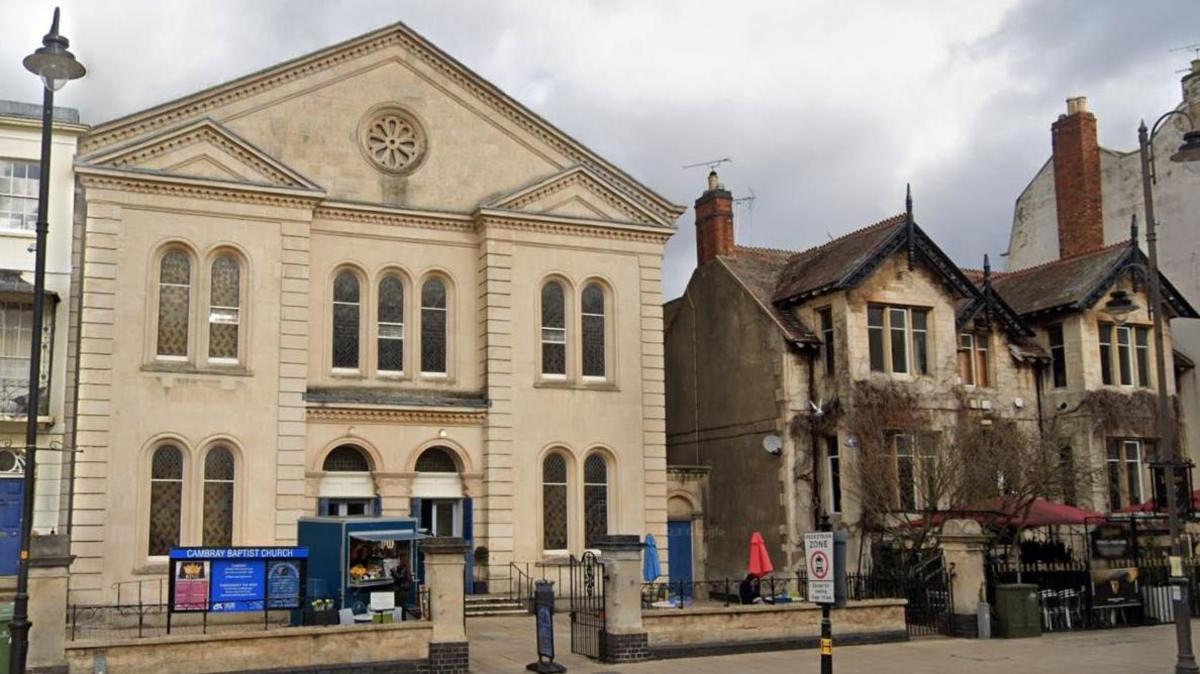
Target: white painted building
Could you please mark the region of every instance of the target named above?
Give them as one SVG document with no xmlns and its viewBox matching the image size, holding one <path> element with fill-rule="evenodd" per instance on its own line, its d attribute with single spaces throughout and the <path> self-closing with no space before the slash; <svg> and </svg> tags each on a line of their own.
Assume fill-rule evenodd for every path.
<svg viewBox="0 0 1200 674">
<path fill-rule="evenodd" d="M 0 100 L 0 532 L 0 575 L 14 573 L 17 553 L 24 458 L 24 441 L 32 319 L 34 251 L 40 170 L 41 106 Z M 65 414 L 68 328 L 67 314 L 71 275 L 72 223 L 74 215 L 74 163 L 77 141 L 85 131 L 75 110 L 56 108 L 52 153 L 46 286 L 47 296 L 39 423 L 39 448 L 61 450 L 66 424 Z M 34 524 L 35 532 L 61 531 L 66 525 L 65 491 L 62 487 L 64 464 L 70 461 L 70 454 L 63 451 L 39 452 Z"/>
</svg>

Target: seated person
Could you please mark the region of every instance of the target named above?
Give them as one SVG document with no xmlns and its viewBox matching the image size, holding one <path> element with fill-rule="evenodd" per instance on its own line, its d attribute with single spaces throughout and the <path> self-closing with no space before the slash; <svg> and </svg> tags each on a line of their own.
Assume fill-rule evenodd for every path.
<svg viewBox="0 0 1200 674">
<path fill-rule="evenodd" d="M 739 584 L 739 595 L 741 604 L 759 604 L 764 602 L 761 596 L 760 582 L 759 577 L 753 574 L 748 574 L 746 578 Z"/>
</svg>

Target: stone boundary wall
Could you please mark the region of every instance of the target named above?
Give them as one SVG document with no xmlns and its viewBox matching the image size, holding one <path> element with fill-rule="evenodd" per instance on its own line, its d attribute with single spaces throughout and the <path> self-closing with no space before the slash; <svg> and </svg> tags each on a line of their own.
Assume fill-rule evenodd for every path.
<svg viewBox="0 0 1200 674">
<path fill-rule="evenodd" d="M 268 631 L 202 635 L 178 635 L 138 639 L 76 641 L 66 646 L 69 674 L 91 674 L 99 661 L 103 661 L 107 671 L 129 674 L 155 674 L 172 671 L 200 674 L 220 672 L 256 673 L 277 672 L 352 672 L 356 673 L 415 672 L 442 674 L 444 670 L 433 667 L 432 625 L 428 622 L 307 627 L 291 627 Z M 452 666 L 448 671 L 465 671 Z"/>
<path fill-rule="evenodd" d="M 650 656 L 657 658 L 688 657 L 818 647 L 821 612 L 819 605 L 808 603 L 792 603 L 777 605 L 704 606 L 681 609 L 657 609 L 643 611 L 642 620 L 647 636 Z M 908 640 L 904 615 L 905 599 L 855 601 L 832 611 L 834 646 Z"/>
</svg>

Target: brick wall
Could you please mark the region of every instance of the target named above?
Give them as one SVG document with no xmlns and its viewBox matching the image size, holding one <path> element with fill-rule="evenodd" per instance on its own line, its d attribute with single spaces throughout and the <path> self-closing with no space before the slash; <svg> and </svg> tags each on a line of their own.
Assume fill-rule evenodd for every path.
<svg viewBox="0 0 1200 674">
<path fill-rule="evenodd" d="M 1052 126 L 1052 141 L 1060 259 L 1070 257 L 1104 247 L 1104 235 L 1101 196 L 1101 174 L 1096 117 L 1086 110 L 1086 99 L 1078 98 L 1068 100 L 1068 114 L 1059 118 Z"/>
</svg>

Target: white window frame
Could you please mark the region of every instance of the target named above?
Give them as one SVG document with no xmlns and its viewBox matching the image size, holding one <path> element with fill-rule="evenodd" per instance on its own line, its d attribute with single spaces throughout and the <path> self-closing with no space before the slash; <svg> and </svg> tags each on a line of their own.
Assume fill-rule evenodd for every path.
<svg viewBox="0 0 1200 674">
<path fill-rule="evenodd" d="M 894 376 L 907 377 L 928 376 L 931 361 L 929 350 L 931 346 L 929 335 L 929 323 L 932 311 L 929 307 L 890 304 L 879 302 L 869 302 L 867 320 L 868 338 L 868 370 Z M 879 330 L 882 337 L 883 370 L 871 370 L 870 355 L 870 334 L 872 330 Z M 904 341 L 905 366 L 903 370 L 896 369 L 893 357 L 893 336 L 898 333 Z M 925 351 L 924 358 L 925 372 L 918 372 L 917 364 L 916 333 L 922 333 Z M 870 321 L 870 309 L 874 305 L 882 310 L 882 326 L 871 326 Z M 925 328 L 914 328 L 914 316 L 915 312 L 923 312 L 925 316 Z M 902 314 L 904 326 L 894 328 L 893 317 Z"/>
<path fill-rule="evenodd" d="M 418 333 L 419 348 L 414 356 L 418 359 L 418 368 L 423 379 L 442 380 L 448 379 L 452 356 L 450 340 L 451 336 L 450 315 L 449 310 L 451 303 L 451 285 L 446 277 L 438 275 L 431 275 L 422 280 L 418 301 L 419 305 L 420 323 Z M 443 335 L 444 367 L 443 371 L 426 371 L 423 355 L 424 351 L 424 341 L 425 319 L 427 311 L 440 311 L 443 315 L 442 327 Z M 424 300 L 424 289 L 426 284 L 435 280 L 443 285 L 445 307 L 426 307 Z"/>
<path fill-rule="evenodd" d="M 376 343 L 373 351 L 377 374 L 384 377 L 403 377 L 405 373 L 405 362 L 409 355 L 405 341 L 405 324 L 404 320 L 409 297 L 404 279 L 396 274 L 392 273 L 383 275 L 376 284 L 375 312 L 376 320 Z M 400 284 L 401 298 L 401 305 L 400 322 L 379 320 L 380 305 L 383 300 L 383 293 L 380 287 L 384 280 L 393 279 Z M 400 370 L 379 368 L 380 349 L 378 343 L 383 340 L 401 342 L 401 355 Z M 398 336 L 384 335 L 385 327 L 393 329 Z"/>
<path fill-rule="evenodd" d="M 560 381 L 565 381 L 568 377 L 570 349 L 568 344 L 567 327 L 569 316 L 567 302 L 568 288 L 562 281 L 554 278 L 545 281 L 539 291 L 539 310 L 538 317 L 540 330 L 539 337 L 539 345 L 540 351 L 538 356 L 539 370 L 539 375 L 543 380 Z M 562 313 L 563 327 L 559 328 L 549 327 L 545 325 L 543 316 L 544 310 L 541 293 L 548 284 L 557 284 L 562 294 Z M 548 344 L 560 344 L 563 348 L 563 373 L 549 373 L 545 371 L 545 364 L 543 359 L 544 347 Z"/>
<path fill-rule="evenodd" d="M 24 204 L 32 201 L 33 212 L 29 227 L 18 227 L 0 226 L 0 231 L 19 233 L 25 235 L 32 235 L 36 233 L 36 224 L 38 213 L 38 197 L 40 189 L 41 171 L 40 162 L 14 158 L 0 158 L 0 164 L 10 165 L 14 169 L 18 166 L 24 167 L 33 166 L 38 168 L 39 179 L 33 181 L 33 194 L 22 194 L 13 189 L 11 181 L 7 186 L 2 178 L 0 181 L 0 197 L 11 199 L 15 205 L 19 203 Z M 8 211 L 10 216 L 17 215 L 18 211 Z M 32 180 L 26 176 L 21 176 L 21 180 Z M 25 213 L 21 212 L 23 223 Z M 26 167 L 24 173 L 29 173 Z"/>
</svg>

